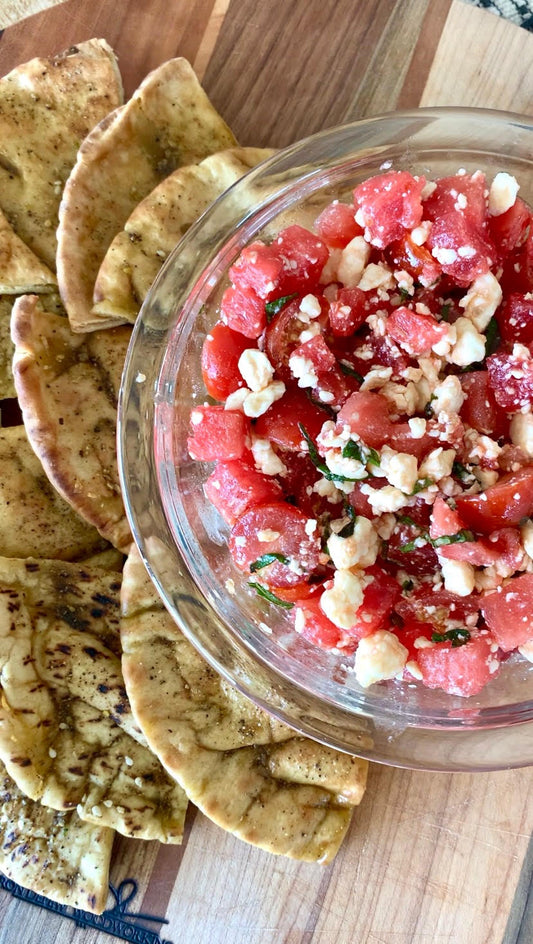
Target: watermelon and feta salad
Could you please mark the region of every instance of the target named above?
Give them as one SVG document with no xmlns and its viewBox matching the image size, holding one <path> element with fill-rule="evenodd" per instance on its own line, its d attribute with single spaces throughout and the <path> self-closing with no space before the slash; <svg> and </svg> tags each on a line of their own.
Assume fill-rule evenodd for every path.
<svg viewBox="0 0 533 944">
<path fill-rule="evenodd" d="M 403 679 L 464 697 L 478 694 L 513 651 L 533 661 L 533 231 L 531 208 L 518 196 L 519 182 L 503 170 L 489 180 L 480 170 L 432 180 L 388 167 L 355 188 L 352 199 L 327 204 L 310 230 L 294 223 L 269 242 L 257 239 L 244 248 L 231 268 L 214 324 L 203 344 L 201 364 L 208 399 L 191 409 L 188 449 L 192 459 L 213 464 L 204 486 L 206 496 L 227 523 L 232 562 L 259 595 L 290 612 L 296 632 L 316 646 L 341 652 L 363 688 L 390 679 Z"/>
</svg>

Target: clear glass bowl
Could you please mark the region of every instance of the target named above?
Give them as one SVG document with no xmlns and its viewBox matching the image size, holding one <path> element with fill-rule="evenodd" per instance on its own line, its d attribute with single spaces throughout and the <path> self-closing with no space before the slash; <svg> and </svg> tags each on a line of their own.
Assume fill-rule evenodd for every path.
<svg viewBox="0 0 533 944">
<path fill-rule="evenodd" d="M 345 667 L 346 657 L 317 649 L 295 635 L 286 612 L 261 600 L 232 566 L 226 546 L 228 528 L 202 494 L 209 467 L 188 458 L 186 442 L 191 406 L 206 399 L 199 364 L 204 336 L 217 319 L 216 308 L 230 264 L 254 237 L 267 238 L 289 222 L 313 222 L 322 206 L 334 197 L 349 198 L 354 185 L 387 166 L 433 177 L 481 168 L 490 176 L 503 169 L 515 175 L 521 184 L 521 197 L 533 204 L 533 121 L 521 116 L 485 110 L 446 108 L 402 112 L 357 122 L 320 133 L 277 153 L 228 190 L 191 228 L 168 259 L 143 306 L 128 353 L 119 408 L 119 461 L 124 497 L 134 536 L 164 603 L 184 633 L 220 674 L 253 700 L 302 733 L 341 750 L 393 765 L 434 770 L 484 770 L 533 764 L 533 665 L 511 657 L 479 697 L 462 698 L 427 689 L 416 683 L 388 682 L 361 690 Z M 228 578 L 235 581 L 235 593 L 228 592 Z"/>
</svg>

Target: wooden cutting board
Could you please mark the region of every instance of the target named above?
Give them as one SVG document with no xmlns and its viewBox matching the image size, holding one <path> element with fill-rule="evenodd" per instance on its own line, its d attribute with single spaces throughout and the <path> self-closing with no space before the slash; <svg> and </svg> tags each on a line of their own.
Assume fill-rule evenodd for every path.
<svg viewBox="0 0 533 944">
<path fill-rule="evenodd" d="M 189 812 L 184 843 L 180 848 L 117 839 L 111 876 L 115 885 L 132 876 L 140 883 L 134 910 L 168 917 L 160 936 L 176 944 L 468 944 L 532 944 L 533 910 L 530 894 L 533 865 L 533 773 L 531 769 L 472 775 L 420 773 L 373 766 L 364 800 L 336 862 L 328 868 L 291 862 L 246 846 L 220 830 L 195 811 Z M 460 104 L 508 109 L 533 115 L 533 36 L 500 18 L 455 0 L 238 0 L 69 0 L 7 28 L 0 40 L 0 73 L 32 56 L 50 54 L 92 36 L 104 36 L 117 51 L 128 95 L 148 70 L 176 54 L 191 60 L 212 100 L 243 144 L 282 146 L 312 132 L 348 120 L 401 107 Z M 0 895 L 0 944 L 104 944 L 111 938 L 16 900 L 3 891 Z M 53 0 L 0 0 L 3 24 L 51 4 Z"/>
</svg>

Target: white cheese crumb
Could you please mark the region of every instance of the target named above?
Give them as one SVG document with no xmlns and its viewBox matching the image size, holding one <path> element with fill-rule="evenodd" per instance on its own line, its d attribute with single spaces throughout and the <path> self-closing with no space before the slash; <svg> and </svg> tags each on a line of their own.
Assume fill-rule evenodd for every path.
<svg viewBox="0 0 533 944">
<path fill-rule="evenodd" d="M 287 468 L 281 459 L 274 450 L 269 439 L 261 437 L 253 437 L 251 449 L 254 459 L 256 469 L 264 474 L 269 476 L 286 473 Z"/>
<path fill-rule="evenodd" d="M 495 216 L 501 215 L 514 205 L 519 188 L 518 184 L 515 177 L 505 172 L 498 172 L 492 182 L 489 191 L 489 202 L 488 207 L 490 215 Z"/>
<path fill-rule="evenodd" d="M 358 284 L 359 288 L 364 291 L 368 291 L 380 288 L 385 289 L 391 289 L 395 288 L 395 282 L 392 271 L 386 266 L 382 264 L 371 263 L 366 266 Z"/>
<path fill-rule="evenodd" d="M 243 405 L 245 415 L 251 418 L 256 418 L 260 416 L 276 401 L 282 397 L 285 392 L 285 384 L 281 381 L 274 381 L 265 388 L 257 392 L 249 393 L 245 399 Z"/>
<path fill-rule="evenodd" d="M 299 308 L 300 313 L 299 320 L 305 323 L 318 317 L 321 313 L 321 307 L 319 299 L 314 295 L 310 293 L 302 298 Z"/>
<path fill-rule="evenodd" d="M 473 363 L 482 361 L 485 355 L 485 336 L 479 332 L 470 319 L 465 317 L 460 317 L 455 323 L 457 335 L 457 339 L 450 353 L 447 358 L 450 362 L 458 366 L 468 366 Z"/>
<path fill-rule="evenodd" d="M 382 680 L 394 678 L 402 673 L 408 659 L 408 651 L 394 634 L 383 629 L 360 640 L 358 647 L 355 654 L 354 667 L 355 677 L 358 683 L 364 688 Z"/>
<path fill-rule="evenodd" d="M 349 570 L 343 570 L 337 569 L 334 575 L 332 587 L 324 591 L 320 599 L 320 607 L 329 620 L 342 629 L 350 629 L 355 621 L 355 615 L 363 600 L 363 583 L 359 575 L 353 573 Z"/>
<path fill-rule="evenodd" d="M 312 360 L 302 355 L 292 354 L 289 360 L 289 367 L 300 388 L 313 388 L 318 386 L 318 377 L 315 370 L 315 366 Z"/>
<path fill-rule="evenodd" d="M 490 271 L 475 279 L 469 288 L 467 293 L 459 302 L 460 307 L 464 308 L 465 317 L 469 318 L 479 332 L 483 331 L 487 326 L 501 302 L 502 298 L 502 292 L 499 282 Z"/>
<path fill-rule="evenodd" d="M 380 466 L 390 484 L 408 495 L 411 494 L 418 479 L 418 466 L 416 457 L 407 453 L 398 452 L 385 445 L 381 451 L 380 460 Z"/>
<path fill-rule="evenodd" d="M 378 514 L 394 512 L 398 510 L 406 504 L 406 495 L 399 489 L 391 485 L 388 485 L 380 489 L 375 489 L 368 485 L 362 485 L 362 492 L 366 495 L 374 513 Z"/>
<path fill-rule="evenodd" d="M 410 428 L 412 437 L 415 439 L 419 439 L 423 437 L 426 431 L 427 423 L 426 419 L 419 417 L 413 417 L 408 420 L 408 424 Z"/>
<path fill-rule="evenodd" d="M 520 413 L 513 415 L 510 425 L 510 437 L 512 442 L 523 450 L 529 458 L 533 458 L 533 414 L 529 413 L 525 414 Z"/>
<path fill-rule="evenodd" d="M 522 544 L 525 551 L 529 557 L 533 559 L 533 522 L 530 518 L 520 527 Z"/>
<path fill-rule="evenodd" d="M 475 585 L 475 573 L 474 568 L 469 562 L 450 560 L 439 556 L 439 560 L 444 581 L 444 588 L 450 592 L 462 597 L 468 596 L 473 592 Z"/>
<path fill-rule="evenodd" d="M 363 568 L 372 566 L 376 561 L 380 547 L 380 540 L 369 519 L 359 516 L 355 521 L 353 535 L 344 538 L 337 534 L 331 534 L 328 541 L 328 551 L 336 570 L 347 570 L 357 566 Z"/>
<path fill-rule="evenodd" d="M 341 252 L 337 265 L 337 280 L 350 289 L 358 285 L 369 258 L 371 250 L 369 244 L 365 240 L 363 236 L 355 236 Z"/>
<path fill-rule="evenodd" d="M 262 529 L 257 532 L 257 538 L 259 542 L 263 543 L 267 543 L 278 540 L 280 537 L 280 533 L 272 529 Z"/>
<path fill-rule="evenodd" d="M 239 410 L 240 412 L 244 412 L 244 402 L 251 391 L 246 387 L 241 387 L 236 390 L 227 397 L 224 406 L 225 410 Z"/>
<path fill-rule="evenodd" d="M 458 377 L 454 375 L 450 375 L 434 388 L 431 403 L 432 410 L 436 416 L 442 411 L 449 413 L 459 413 L 466 397 Z"/>
<path fill-rule="evenodd" d="M 238 362 L 238 368 L 240 373 L 249 389 L 254 392 L 258 392 L 266 388 L 269 384 L 274 374 L 274 368 L 265 353 L 257 349 L 246 349 L 241 355 Z"/>
</svg>

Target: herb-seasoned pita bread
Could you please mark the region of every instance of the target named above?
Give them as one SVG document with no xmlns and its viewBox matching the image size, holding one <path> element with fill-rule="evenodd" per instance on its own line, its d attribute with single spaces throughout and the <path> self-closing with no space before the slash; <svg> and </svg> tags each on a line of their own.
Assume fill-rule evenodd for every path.
<svg viewBox="0 0 533 944">
<path fill-rule="evenodd" d="M 123 227 L 135 206 L 166 176 L 178 167 L 199 161 L 214 152 L 236 144 L 232 133 L 213 107 L 200 85 L 190 64 L 181 57 L 165 63 L 147 76 L 127 104 L 91 132 L 81 146 L 76 164 L 66 184 L 59 213 L 57 268 L 60 290 L 73 330 L 78 331 L 92 330 L 100 326 L 100 319 L 91 313 L 94 284 L 100 265 L 113 238 Z"/>
<path fill-rule="evenodd" d="M 296 734 L 245 699 L 206 664 L 181 633 L 157 597 L 135 548 L 126 562 L 121 597 L 121 632 L 124 678 L 132 710 L 149 743 L 169 772 L 180 782 L 190 798 L 210 819 L 240 838 L 275 853 L 310 861 L 329 862 L 333 858 L 349 825 L 352 809 L 363 797 L 368 764 L 363 760 L 337 752 Z"/>
<path fill-rule="evenodd" d="M 0 294 L 16 295 L 34 292 L 48 292 L 57 287 L 57 281 L 55 276 L 47 266 L 38 259 L 35 255 L 14 232 L 4 214 L 0 211 Z"/>
<path fill-rule="evenodd" d="M 213 154 L 198 164 L 180 168 L 164 179 L 133 211 L 122 230 L 113 240 L 102 263 L 95 283 L 92 313 L 100 318 L 101 326 L 134 321 L 150 287 L 167 256 L 187 230 L 219 195 L 259 162 L 272 154 L 273 150 L 254 148 L 235 148 Z"/>
<path fill-rule="evenodd" d="M 50 59 L 34 59 L 18 67 L 0 80 L 0 138 L 1 146 L 0 177 L 0 206 L 16 233 L 37 256 L 51 268 L 55 269 L 56 235 L 59 203 L 65 181 L 75 162 L 78 148 L 91 129 L 123 101 L 122 83 L 113 51 L 104 39 L 92 39 Z"/>
<path fill-rule="evenodd" d="M 15 398 L 16 394 L 13 377 L 12 364 L 14 348 L 10 332 L 10 321 L 14 298 L 9 296 L 0 296 L 0 399 Z"/>
<path fill-rule="evenodd" d="M 81 560 L 105 549 L 106 544 L 96 529 L 89 525 L 75 513 L 51 485 L 38 459 L 29 444 L 24 426 L 0 428 L 0 555 L 6 557 L 34 557 L 67 560 Z"/>
<path fill-rule="evenodd" d="M 106 539 L 119 548 L 127 547 L 131 540 L 120 491 L 116 455 L 116 421 L 118 390 L 131 329 L 127 326 L 86 335 L 73 335 L 67 319 L 42 311 L 38 296 L 22 296 L 14 304 L 11 323 L 15 352 L 13 365 L 16 388 L 29 440 L 49 479 L 66 501 Z"/>
<path fill-rule="evenodd" d="M 20 885 L 59 903 L 99 914 L 105 909 L 108 892 L 109 870 L 114 833 L 112 829 L 83 822 L 75 812 L 63 812 L 55 811 L 27 798 L 17 787 L 0 763 L 0 869 L 3 874 Z"/>
<path fill-rule="evenodd" d="M 0 683 L 2 691 L 0 707 L 0 757 L 13 780 L 27 796 L 57 810 L 76 809 L 81 819 L 113 828 L 125 835 L 174 843 L 181 841 L 187 799 L 150 750 L 132 715 L 124 687 L 120 662 L 120 640 L 118 631 L 120 575 L 64 562 L 0 559 Z"/>
</svg>

